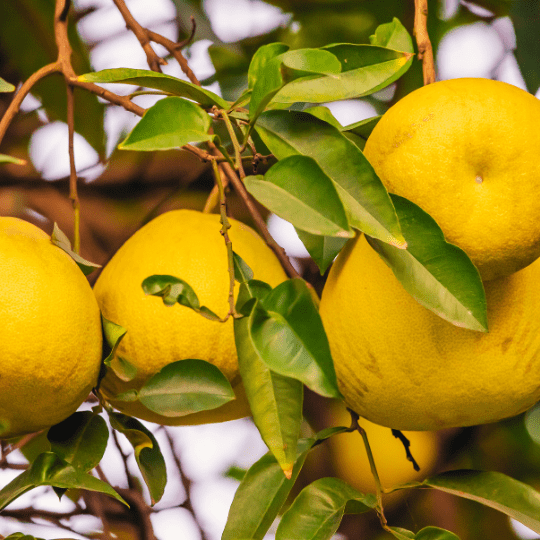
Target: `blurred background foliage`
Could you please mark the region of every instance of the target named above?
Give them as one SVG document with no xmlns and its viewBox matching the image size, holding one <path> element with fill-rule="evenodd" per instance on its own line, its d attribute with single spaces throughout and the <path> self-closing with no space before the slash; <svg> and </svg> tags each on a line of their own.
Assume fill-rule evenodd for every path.
<svg viewBox="0 0 540 540">
<path fill-rule="evenodd" d="M 247 85 L 247 67 L 255 50 L 266 43 L 281 41 L 294 48 L 316 47 L 338 42 L 366 43 L 377 26 L 396 17 L 413 33 L 414 0 L 160 0 L 134 0 L 127 4 L 141 24 L 178 42 L 189 38 L 195 20 L 196 32 L 185 53 L 200 80 L 233 101 Z M 153 153 L 139 153 L 115 150 L 116 145 L 137 120 L 135 116 L 77 89 L 75 93 L 76 162 L 80 179 L 82 256 L 103 265 L 134 231 L 158 213 L 174 208 L 202 208 L 213 183 L 207 165 L 182 150 Z M 4 165 L 0 168 L 0 215 L 13 215 L 32 221 L 51 233 L 53 222 L 72 237 L 73 213 L 68 193 L 66 94 L 62 79 L 56 75 L 37 84 L 2 141 L 0 152 L 28 160 L 26 166 Z M 469 56 L 491 57 L 482 67 L 462 71 L 467 75 L 506 79 L 537 94 L 540 86 L 540 0 L 429 0 L 429 33 L 439 62 L 438 77 L 458 76 L 444 62 L 460 49 L 457 40 L 443 58 L 443 40 L 453 32 L 472 27 L 499 40 L 493 48 L 485 40 L 463 45 L 466 54 L 456 60 L 465 65 Z M 540 489 L 540 409 L 497 424 L 437 433 L 437 458 L 430 466 L 434 471 L 465 467 L 500 471 Z M 452 530 L 464 540 L 537 538 L 528 531 L 518 530 L 504 515 L 440 492 L 415 491 L 389 506 L 388 517 L 393 525 L 416 529 L 432 524 Z M 54 6 L 51 0 L 1 0 L 0 5 L 0 77 L 17 86 L 39 68 L 57 58 L 52 22 Z M 111 67 L 147 68 L 140 46 L 128 32 L 110 0 L 78 0 L 73 5 L 71 41 L 74 67 L 78 74 Z M 350 119 L 345 124 L 384 112 L 392 103 L 422 84 L 421 63 L 415 60 L 412 68 L 390 89 L 332 110 Z M 347 474 L 347 465 L 338 463 L 339 448 L 321 445 L 300 479 L 302 484 L 324 475 L 339 475 L 353 481 Z M 345 517 L 341 530 L 344 538 L 386 538 L 373 516 Z M 313 430 L 336 424 L 338 418 L 328 414 L 328 402 L 308 392 L 305 415 Z M 321 286 L 323 279 L 307 258 L 292 247 L 288 248 L 307 279 Z M 248 214 L 232 192 L 228 203 L 232 215 L 249 222 Z M 122 526 L 116 524 L 118 538 L 139 538 L 125 519 Z M 185 78 L 171 58 L 163 72 Z M 0 94 L 0 117 L 13 96 Z M 152 97 L 144 96 L 135 99 L 144 108 L 153 104 Z M 364 452 L 358 436 L 357 449 L 359 456 Z M 383 451 L 378 467 L 385 468 Z M 403 457 L 403 467 L 413 468 Z M 179 538 L 176 529 L 169 538 Z M 123 93 L 117 85 L 111 90 Z"/>
</svg>

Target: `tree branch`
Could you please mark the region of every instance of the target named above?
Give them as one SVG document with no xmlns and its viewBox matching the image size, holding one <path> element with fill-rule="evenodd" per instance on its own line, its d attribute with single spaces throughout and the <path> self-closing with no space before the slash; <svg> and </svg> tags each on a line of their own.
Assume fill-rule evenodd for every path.
<svg viewBox="0 0 540 540">
<path fill-rule="evenodd" d="M 436 81 L 436 76 L 433 52 L 427 29 L 428 4 L 427 0 L 415 0 L 414 34 L 416 39 L 418 50 L 418 58 L 422 61 L 424 85 L 430 84 Z"/>
<path fill-rule="evenodd" d="M 161 72 L 161 65 L 167 65 L 167 61 L 157 55 L 151 46 L 147 31 L 141 26 L 133 16 L 123 0 L 112 0 L 115 4 L 125 21 L 128 29 L 131 30 L 138 40 L 146 55 L 148 65 L 152 71 Z"/>
</svg>

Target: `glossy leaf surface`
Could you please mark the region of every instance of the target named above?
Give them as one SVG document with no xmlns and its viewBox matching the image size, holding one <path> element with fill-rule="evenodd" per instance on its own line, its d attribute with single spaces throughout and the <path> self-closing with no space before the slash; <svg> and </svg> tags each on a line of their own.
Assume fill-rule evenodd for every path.
<svg viewBox="0 0 540 540">
<path fill-rule="evenodd" d="M 476 501 L 484 505 L 495 509 L 518 521 L 536 533 L 540 534 L 540 493 L 528 485 L 507 476 L 501 473 L 471 470 L 458 470 L 443 473 L 425 480 L 420 485 L 430 487 L 468 499 Z"/>
<path fill-rule="evenodd" d="M 244 283 L 248 281 L 253 279 L 254 274 L 251 268 L 247 264 L 237 253 L 233 251 L 233 259 L 235 280 L 240 283 Z"/>
<path fill-rule="evenodd" d="M 126 359 L 119 357 L 116 353 L 121 341 L 128 331 L 121 326 L 107 319 L 101 314 L 102 325 L 106 342 L 111 349 L 109 353 L 103 362 L 106 367 L 112 369 L 116 376 L 125 381 L 131 380 L 136 376 L 137 368 Z"/>
<path fill-rule="evenodd" d="M 102 266 L 86 260 L 76 253 L 71 248 L 71 243 L 69 239 L 60 229 L 55 222 L 51 238 L 51 242 L 62 249 L 64 251 L 74 260 L 85 275 L 88 275 L 98 268 Z"/>
<path fill-rule="evenodd" d="M 234 320 L 234 330 L 238 359 L 239 369 L 253 416 L 253 420 L 259 431 L 263 440 L 276 459 L 286 476 L 291 476 L 296 456 L 296 451 L 300 428 L 303 417 L 303 384 L 299 381 L 273 372 L 259 355 L 250 332 L 251 316 Z M 246 285 L 242 284 L 240 289 L 245 289 Z"/>
<path fill-rule="evenodd" d="M 486 298 L 482 282 L 478 271 L 463 250 L 452 244 L 447 243 L 441 230 L 434 220 L 418 206 L 402 197 L 391 195 L 400 220 L 402 230 L 408 244 L 407 250 L 399 250 L 378 240 L 368 238 L 369 242 L 393 272 L 406 290 L 421 304 L 455 325 L 478 331 L 486 332 L 488 327 Z"/>
<path fill-rule="evenodd" d="M 117 83 L 130 84 L 158 90 L 177 96 L 184 97 L 194 101 L 205 107 L 211 107 L 215 105 L 221 108 L 228 108 L 228 102 L 220 97 L 216 94 L 206 89 L 187 81 L 168 75 L 148 70 L 133 69 L 125 68 L 114 68 L 91 73 L 87 73 L 78 77 L 82 81 L 98 83 Z"/>
<path fill-rule="evenodd" d="M 16 87 L 2 78 L 0 76 L 0 92 L 3 93 L 7 93 L 14 92 L 16 88 Z"/>
<path fill-rule="evenodd" d="M 189 143 L 209 141 L 215 136 L 208 133 L 211 123 L 210 118 L 206 112 L 195 104 L 180 97 L 167 97 L 157 102 L 150 108 L 146 112 L 127 137 L 118 147 L 124 150 L 144 151 L 167 150 L 181 147 Z"/>
<path fill-rule="evenodd" d="M 315 160 L 311 157 L 299 155 L 291 155 L 281 160 L 270 168 L 264 177 L 258 176 L 250 176 L 245 178 L 245 184 L 248 191 L 260 202 L 271 211 L 295 226 L 312 234 L 343 237 L 352 237 L 354 233 L 350 230 L 346 213 L 334 183 L 322 170 Z"/>
<path fill-rule="evenodd" d="M 384 47 L 398 51 L 414 53 L 414 48 L 411 36 L 398 19 L 395 16 L 391 22 L 382 24 L 377 27 L 374 35 L 370 36 L 370 41 L 372 45 Z"/>
<path fill-rule="evenodd" d="M 272 290 L 264 299 L 261 304 L 256 304 L 250 317 L 250 325 L 249 330 L 252 342 L 259 356 L 271 370 L 284 376 L 298 379 L 311 389 L 323 396 L 339 398 L 341 395 L 338 390 L 336 377 L 328 343 L 317 308 L 304 281 L 300 279 L 293 279 L 284 282 Z"/>
<path fill-rule="evenodd" d="M 63 489 L 82 489 L 104 493 L 127 505 L 121 496 L 108 484 L 80 469 L 77 469 L 61 458 L 55 452 L 44 452 L 38 456 L 29 468 L 6 485 L 0 492 L 0 511 L 20 496 L 38 486 L 51 486 Z"/>
<path fill-rule="evenodd" d="M 341 72 L 316 77 L 309 75 L 298 78 L 283 86 L 273 98 L 272 103 L 289 104 L 299 102 L 322 103 L 356 98 L 371 94 L 387 86 L 399 78 L 410 66 L 412 62 L 412 53 L 397 51 L 378 46 L 349 44 L 336 44 L 319 49 L 333 55 L 342 66 Z"/>
<path fill-rule="evenodd" d="M 335 127 L 305 112 L 291 111 L 267 111 L 260 116 L 255 127 L 262 140 L 279 161 L 291 155 L 304 155 L 313 158 L 325 174 L 332 179 L 347 212 L 350 225 L 363 231 L 372 236 L 401 247 L 405 247 L 405 241 L 402 235 L 396 213 L 388 193 L 372 167 L 357 146 L 349 140 Z"/>
<path fill-rule="evenodd" d="M 337 530 L 345 513 L 363 513 L 374 509 L 376 505 L 376 497 L 372 494 L 364 494 L 351 487 L 345 482 L 337 478 L 320 478 L 303 489 L 284 514 L 276 531 L 276 540 L 287 540 L 293 538 L 302 538 L 302 540 L 330 540 Z"/>
<path fill-rule="evenodd" d="M 289 45 L 281 43 L 271 43 L 260 47 L 259 47 L 252 57 L 248 69 L 248 88 L 252 89 L 260 79 L 264 78 L 264 74 L 267 69 L 268 63 L 274 58 L 289 50 Z"/>
<path fill-rule="evenodd" d="M 319 268 L 322 275 L 325 272 L 346 243 L 348 239 L 344 238 L 326 236 L 314 235 L 296 228 L 297 234 L 311 256 Z"/>
<path fill-rule="evenodd" d="M 266 454 L 260 459 L 248 470 L 236 492 L 230 508 L 227 522 L 221 540 L 237 540 L 241 539 L 262 540 L 278 514 L 280 509 L 286 500 L 302 467 L 314 440 L 306 440 L 300 444 L 291 478 L 286 478 L 280 466 L 272 454 Z"/>
<path fill-rule="evenodd" d="M 109 416 L 112 427 L 123 434 L 133 446 L 134 450 L 135 458 L 149 492 L 151 499 L 152 505 L 159 501 L 163 495 L 167 480 L 166 465 L 157 441 L 152 433 L 138 420 L 117 412 L 110 412 Z"/>
<path fill-rule="evenodd" d="M 165 305 L 172 306 L 176 303 L 190 308 L 207 318 L 211 320 L 219 321 L 220 317 L 206 307 L 201 305 L 195 292 L 191 286 L 182 279 L 166 275 L 153 275 L 143 280 L 142 287 L 145 294 L 161 297 Z"/>
<path fill-rule="evenodd" d="M 436 527 L 429 526 L 420 530 L 415 536 L 415 540 L 460 540 L 458 536 L 451 532 L 447 530 Z"/>
<path fill-rule="evenodd" d="M 47 437 L 51 446 L 51 451 L 77 469 L 87 472 L 96 467 L 101 460 L 107 447 L 109 432 L 106 422 L 102 417 L 89 411 L 81 411 L 73 414 L 62 422 L 48 429 Z"/>
<path fill-rule="evenodd" d="M 138 393 L 138 399 L 147 408 L 161 415 L 169 417 L 179 417 L 202 411 L 216 408 L 234 399 L 235 395 L 228 380 L 216 366 L 204 360 L 192 359 L 187 359 L 174 362 L 165 366 L 157 373 L 148 380 Z"/>
</svg>

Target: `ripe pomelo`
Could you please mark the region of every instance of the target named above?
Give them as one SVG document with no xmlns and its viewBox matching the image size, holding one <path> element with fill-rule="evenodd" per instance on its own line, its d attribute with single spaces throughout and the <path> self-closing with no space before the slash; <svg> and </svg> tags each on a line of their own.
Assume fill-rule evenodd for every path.
<svg viewBox="0 0 540 540">
<path fill-rule="evenodd" d="M 525 411 L 540 399 L 540 260 L 509 276 L 485 283 L 490 333 L 481 333 L 454 326 L 419 304 L 405 291 L 392 272 L 369 245 L 362 234 L 345 246 L 332 267 L 322 295 L 320 311 L 330 344 L 340 388 L 349 407 L 372 422 L 400 430 L 434 430 L 493 422 Z"/>
<path fill-rule="evenodd" d="M 364 152 L 389 192 L 402 196 L 417 204 L 436 220 L 448 241 L 463 249 L 477 266 L 484 281 L 508 275 L 532 263 L 540 254 L 540 160 L 537 155 L 540 144 L 540 100 L 527 92 L 509 84 L 488 79 L 465 78 L 436 82 L 411 92 L 388 110 L 377 124 L 367 141 Z"/>
<path fill-rule="evenodd" d="M 168 425 L 184 425 L 226 421 L 251 415 L 239 373 L 232 318 L 223 323 L 209 320 L 187 307 L 177 304 L 167 307 L 159 297 L 145 295 L 141 286 L 144 279 L 152 275 L 171 275 L 186 281 L 198 296 L 200 303 L 224 318 L 228 311 L 229 277 L 225 242 L 221 234 L 220 216 L 191 210 L 176 210 L 162 214 L 137 231 L 117 252 L 106 266 L 95 284 L 94 290 L 104 317 L 128 330 L 116 352 L 117 357 L 124 358 L 137 368 L 136 378 L 124 382 L 110 369 L 99 387 L 105 398 L 120 411 L 145 420 Z M 119 401 L 114 397 L 131 389 L 138 389 L 166 365 L 182 359 L 201 359 L 216 365 L 225 375 L 235 391 L 236 399 L 218 408 L 181 417 L 166 417 L 149 410 L 138 402 Z M 254 277 L 275 286 L 287 278 L 276 256 L 258 235 L 249 226 L 230 218 L 231 227 L 229 234 L 234 250 L 254 270 Z"/>
<path fill-rule="evenodd" d="M 99 308 L 87 279 L 70 256 L 52 242 L 50 237 L 38 227 L 17 218 L 0 217 L 0 322 L 2 329 L 2 360 L 0 368 L 0 438 L 9 438 L 47 428 L 62 421 L 76 411 L 96 384 L 101 364 L 102 346 L 102 334 Z"/>
</svg>

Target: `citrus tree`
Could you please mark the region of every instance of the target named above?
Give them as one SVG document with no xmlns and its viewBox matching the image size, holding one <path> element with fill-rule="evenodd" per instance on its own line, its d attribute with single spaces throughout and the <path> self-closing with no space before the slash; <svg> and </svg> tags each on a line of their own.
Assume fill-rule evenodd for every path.
<svg viewBox="0 0 540 540">
<path fill-rule="evenodd" d="M 148 70 L 123 67 L 91 71 L 87 44 L 76 31 L 76 23 L 93 13 L 66 0 L 31 0 L 0 5 L 0 44 L 7 63 L 0 82 L 5 104 L 0 130 L 5 185 L 0 193 L 1 319 L 4 330 L 0 404 L 1 464 L 16 473 L 0 490 L 0 510 L 22 524 L 9 538 L 27 538 L 24 522 L 45 518 L 70 530 L 69 517 L 92 513 L 102 521 L 101 538 L 155 538 L 150 517 L 165 490 L 171 466 L 180 474 L 190 512 L 189 485 L 171 439 L 164 453 L 151 426 L 195 425 L 251 417 L 269 452 L 247 469 L 229 472 L 240 480 L 221 539 L 226 540 L 264 539 L 270 530 L 277 540 L 324 540 L 342 534 L 424 540 L 486 537 L 474 513 L 454 528 L 430 510 L 410 526 L 393 513 L 405 493 L 427 491 L 476 502 L 491 522 L 505 515 L 540 535 L 540 494 L 534 488 L 540 457 L 520 415 L 539 401 L 539 307 L 538 147 L 539 101 L 526 91 L 498 81 L 471 78 L 436 82 L 432 48 L 450 27 L 477 20 L 511 16 L 520 40 L 516 55 L 531 91 L 539 87 L 528 33 L 539 18 L 527 15 L 535 3 L 484 0 L 439 20 L 436 3 L 385 1 L 369 7 L 353 2 L 275 2 L 292 15 L 281 29 L 230 45 L 218 41 L 197 2 L 176 1 L 180 33 L 177 42 L 141 25 L 123 0 L 112 2 L 146 55 Z M 20 112 L 29 93 L 40 101 L 39 113 L 67 120 L 70 175 L 55 189 L 40 183 L 37 192 L 23 183 L 38 178 L 26 158 L 28 141 L 38 124 Z M 144 194 L 144 204 L 134 204 L 130 190 L 120 191 L 114 208 L 99 200 L 100 178 L 135 178 L 153 168 L 173 177 L 182 190 Z M 119 446 L 119 438 L 128 442 L 140 475 L 131 474 L 121 449 L 129 487 L 112 486 L 101 467 L 109 439 Z M 343 126 L 326 104 L 362 98 L 375 103 L 385 90 L 389 96 L 377 116 Z M 269 212 L 291 223 L 310 256 L 294 265 L 267 229 Z M 20 496 L 43 485 L 76 504 L 71 514 L 15 507 Z M 109 170 L 94 171 L 95 183 L 82 182 L 75 163 L 74 137 L 83 136 Z M 106 108 L 113 106 L 140 117 L 132 129 L 111 139 L 117 149 L 106 152 Z M 186 55 L 201 37 L 214 39 L 210 52 L 216 74 L 199 81 Z M 47 234 L 31 223 L 42 215 L 55 217 Z M 182 77 L 162 73 L 167 62 L 179 65 Z M 496 456 L 520 456 L 510 471 Z M 356 515 L 374 517 L 368 526 L 346 520 Z M 136 99 L 147 96 L 160 97 L 144 109 Z M 475 425 L 497 426 L 481 433 Z M 348 448 L 353 437 L 364 444 Z M 221 93 L 208 88 L 217 80 Z M 19 452 L 26 463 L 11 460 Z"/>
</svg>

